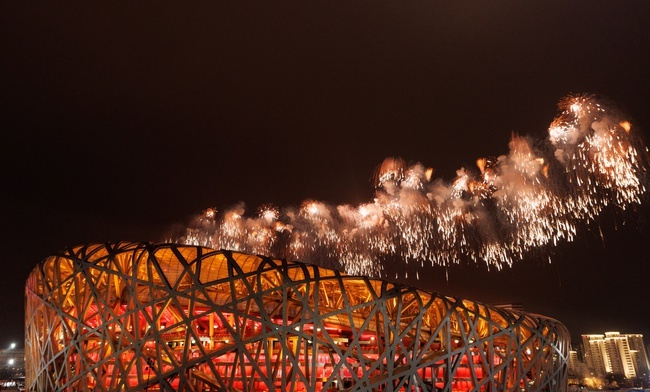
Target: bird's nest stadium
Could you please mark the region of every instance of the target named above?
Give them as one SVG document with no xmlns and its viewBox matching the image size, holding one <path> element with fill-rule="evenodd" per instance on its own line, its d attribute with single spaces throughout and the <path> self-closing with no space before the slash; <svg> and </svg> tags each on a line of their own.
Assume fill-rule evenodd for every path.
<svg viewBox="0 0 650 392">
<path fill-rule="evenodd" d="M 124 242 L 107 244 L 92 244 L 69 249 L 39 263 L 26 282 L 26 387 L 34 391 L 424 391 L 565 391 L 567 381 L 568 331 L 561 323 L 550 318 L 481 304 L 378 279 L 350 275 L 310 264 L 194 246 Z"/>
</svg>

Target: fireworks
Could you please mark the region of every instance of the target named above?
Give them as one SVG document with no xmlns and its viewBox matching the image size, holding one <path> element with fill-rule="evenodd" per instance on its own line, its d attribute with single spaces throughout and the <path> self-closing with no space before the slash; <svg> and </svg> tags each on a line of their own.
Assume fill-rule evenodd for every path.
<svg viewBox="0 0 650 392">
<path fill-rule="evenodd" d="M 548 129 L 549 137 L 542 149 L 536 150 L 527 139 L 514 134 L 509 144 L 510 154 L 494 158 L 480 158 L 477 162 L 478 174 L 463 168 L 457 171 L 457 178 L 450 184 L 432 178 L 433 170 L 420 164 L 409 166 L 401 158 L 387 158 L 374 173 L 376 194 L 373 201 L 356 206 L 344 205 L 334 207 L 318 201 L 307 201 L 298 209 L 262 206 L 257 217 L 245 218 L 242 204 L 218 216 L 215 208 L 206 210 L 177 241 L 191 244 L 314 262 L 343 268 L 349 273 L 381 277 L 384 264 L 395 260 L 445 266 L 465 260 L 484 263 L 498 269 L 509 266 L 529 251 L 554 245 L 562 240 L 571 241 L 580 227 L 597 217 L 605 207 L 612 204 L 622 210 L 640 203 L 645 190 L 644 180 L 647 170 L 647 150 L 639 140 L 631 126 L 616 110 L 591 96 L 571 96 L 560 102 L 560 113 Z"/>
</svg>

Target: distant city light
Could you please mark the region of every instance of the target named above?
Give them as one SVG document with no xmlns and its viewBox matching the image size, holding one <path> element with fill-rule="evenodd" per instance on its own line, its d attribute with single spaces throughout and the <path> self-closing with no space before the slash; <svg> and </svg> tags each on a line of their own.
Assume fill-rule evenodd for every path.
<svg viewBox="0 0 650 392">
<path fill-rule="evenodd" d="M 16 343 L 14 343 L 12 342 L 10 346 L 10 349 L 14 349 L 16 347 Z"/>
</svg>

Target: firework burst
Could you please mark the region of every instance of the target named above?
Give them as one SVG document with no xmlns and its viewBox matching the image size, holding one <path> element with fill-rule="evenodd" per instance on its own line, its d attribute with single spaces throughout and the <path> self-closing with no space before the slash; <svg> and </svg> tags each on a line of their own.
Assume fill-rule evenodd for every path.
<svg viewBox="0 0 650 392">
<path fill-rule="evenodd" d="M 351 274 L 381 276 L 386 263 L 395 261 L 446 266 L 466 260 L 486 263 L 488 267 L 500 269 L 522 258 L 529 251 L 555 245 L 560 241 L 572 241 L 579 228 L 597 217 L 606 206 L 613 205 L 622 210 L 639 203 L 646 190 L 643 180 L 647 171 L 647 151 L 630 125 L 613 107 L 591 96 L 580 95 L 567 97 L 559 103 L 560 113 L 547 130 L 549 135 L 542 150 L 536 150 L 526 138 L 514 135 L 509 143 L 510 154 L 494 158 L 482 158 L 477 161 L 478 173 L 459 168 L 455 181 L 450 184 L 432 178 L 433 170 L 420 164 L 409 166 L 400 158 L 387 158 L 374 173 L 376 195 L 373 201 L 356 206 L 346 205 L 332 206 L 316 201 L 307 201 L 298 209 L 280 210 L 272 205 L 259 208 L 257 217 L 245 218 L 243 204 L 220 215 L 213 207 L 205 211 L 176 242 L 268 255 L 341 267 Z"/>
</svg>

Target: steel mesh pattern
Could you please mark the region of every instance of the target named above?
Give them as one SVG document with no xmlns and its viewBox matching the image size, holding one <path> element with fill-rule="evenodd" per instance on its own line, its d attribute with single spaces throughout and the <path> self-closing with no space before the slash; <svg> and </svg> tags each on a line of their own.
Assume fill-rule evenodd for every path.
<svg viewBox="0 0 650 392">
<path fill-rule="evenodd" d="M 84 390 L 246 391 L 407 390 L 484 391 L 562 391 L 566 389 L 569 333 L 561 323 L 546 317 L 501 309 L 377 279 L 349 276 L 340 272 L 302 263 L 192 246 L 124 242 L 81 246 L 43 260 L 31 273 L 26 283 L 26 364 L 28 389 L 38 391 Z"/>
</svg>

